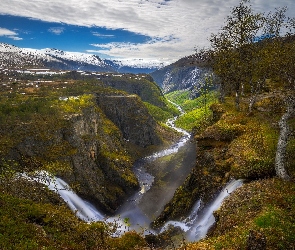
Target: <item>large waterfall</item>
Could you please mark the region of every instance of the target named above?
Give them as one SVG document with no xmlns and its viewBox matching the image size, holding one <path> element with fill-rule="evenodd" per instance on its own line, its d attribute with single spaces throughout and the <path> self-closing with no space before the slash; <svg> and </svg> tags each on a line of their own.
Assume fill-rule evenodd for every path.
<svg viewBox="0 0 295 250">
<path fill-rule="evenodd" d="M 112 222 L 116 224 L 117 230 L 116 235 L 120 235 L 129 230 L 134 230 L 148 234 L 153 233 L 153 234 L 157 233 L 150 228 L 151 218 L 140 208 L 147 192 L 152 186 L 155 178 L 143 167 L 146 162 L 154 161 L 162 157 L 175 153 L 187 144 L 190 138 L 190 134 L 183 130 L 175 127 L 174 123 L 176 118 L 170 120 L 166 123 L 171 127 L 184 134 L 183 137 L 174 145 L 169 148 L 153 154 L 136 162 L 133 168 L 141 187 L 140 191 L 128 199 L 118 210 L 116 216 L 111 217 L 107 217 L 88 202 L 83 200 L 71 190 L 67 183 L 65 183 L 62 179 L 49 175 L 45 172 L 42 172 L 34 179 L 45 184 L 52 190 L 58 193 L 68 205 L 72 211 L 74 211 L 78 217 L 87 222 L 100 221 Z M 192 241 L 198 240 L 206 236 L 208 230 L 213 224 L 215 220 L 213 214 L 214 211 L 219 208 L 223 200 L 232 192 L 242 184 L 242 180 L 231 180 L 209 205 L 200 211 L 201 200 L 196 202 L 187 218 L 182 221 L 170 221 L 166 223 L 160 231 L 161 232 L 165 230 L 169 225 L 180 226 L 185 233 L 187 240 Z"/>
</svg>

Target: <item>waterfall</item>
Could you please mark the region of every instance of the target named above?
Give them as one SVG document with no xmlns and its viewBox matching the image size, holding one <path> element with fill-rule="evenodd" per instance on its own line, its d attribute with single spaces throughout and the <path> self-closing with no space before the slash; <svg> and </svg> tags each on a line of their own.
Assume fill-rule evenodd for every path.
<svg viewBox="0 0 295 250">
<path fill-rule="evenodd" d="M 152 155 L 136 161 L 133 167 L 134 172 L 137 177 L 141 187 L 140 191 L 135 194 L 126 201 L 118 210 L 115 216 L 107 218 L 104 214 L 99 211 L 92 205 L 78 196 L 69 186 L 66 182 L 59 178 L 52 176 L 45 171 L 41 171 L 33 177 L 23 174 L 22 177 L 47 185 L 49 189 L 59 194 L 68 205 L 71 210 L 81 219 L 87 222 L 102 221 L 110 222 L 115 224 L 116 230 L 113 236 L 118 236 L 129 230 L 135 230 L 144 234 L 157 234 L 149 227 L 151 220 L 140 208 L 139 204 L 141 200 L 154 183 L 154 177 L 149 174 L 143 166 L 147 162 L 153 161 L 161 157 L 175 153 L 189 141 L 190 134 L 184 130 L 176 127 L 174 123 L 178 117 L 167 120 L 167 125 L 175 129 L 184 135 L 178 142 L 167 149 L 157 152 Z M 198 240 L 206 236 L 208 230 L 213 224 L 215 220 L 213 214 L 214 211 L 219 208 L 223 200 L 232 192 L 242 184 L 242 180 L 233 180 L 227 184 L 224 188 L 210 204 L 200 211 L 201 201 L 197 201 L 193 207 L 191 212 L 187 218 L 182 221 L 170 221 L 166 223 L 160 231 L 161 232 L 165 231 L 170 225 L 181 228 L 185 233 L 187 240 L 192 241 Z M 175 104 L 180 111 L 182 109 Z"/>
<path fill-rule="evenodd" d="M 205 237 L 208 231 L 213 224 L 214 224 L 215 220 L 213 213 L 215 211 L 220 208 L 221 205 L 225 198 L 228 196 L 239 187 L 243 184 L 242 180 L 233 180 L 228 183 L 213 201 L 212 203 L 207 205 L 200 216 L 195 217 L 193 224 L 186 234 L 188 240 L 191 241 L 196 241 L 201 239 Z M 196 213 L 198 211 L 192 211 L 192 213 Z"/>
<path fill-rule="evenodd" d="M 113 236 L 119 236 L 127 231 L 132 230 L 143 232 L 144 234 L 157 233 L 150 229 L 149 225 L 151 222 L 140 210 L 136 205 L 138 202 L 142 194 L 142 190 L 136 194 L 125 204 L 119 209 L 117 216 L 110 217 L 108 218 L 88 202 L 81 199 L 78 195 L 74 193 L 66 182 L 59 178 L 49 175 L 47 172 L 43 171 L 33 177 L 29 177 L 23 174 L 22 177 L 47 185 L 49 189 L 59 194 L 67 204 L 72 211 L 81 219 L 87 222 L 102 221 L 110 222 L 115 224 L 117 230 Z M 205 207 L 200 214 L 200 205 L 202 201 L 198 200 L 193 207 L 189 216 L 182 221 L 168 221 L 162 228 L 160 232 L 167 230 L 170 225 L 181 228 L 184 232 L 188 241 L 197 241 L 205 237 L 208 231 L 215 221 L 213 213 L 215 211 L 220 207 L 224 199 L 243 184 L 242 180 L 233 180 L 228 183 L 212 202 Z M 128 223 L 125 222 L 126 218 L 128 218 Z"/>
<path fill-rule="evenodd" d="M 214 217 L 213 212 L 219 209 L 224 199 L 228 196 L 239 187 L 243 184 L 242 180 L 233 180 L 228 183 L 212 202 L 205 207 L 202 211 L 199 211 L 201 202 L 202 201 L 198 200 L 193 207 L 188 217 L 182 221 L 168 221 L 163 227 L 160 232 L 165 231 L 171 225 L 176 227 L 180 227 L 185 233 L 185 235 L 188 241 L 197 241 L 205 237 L 208 231 L 215 221 Z"/>
<path fill-rule="evenodd" d="M 71 210 L 75 213 L 77 217 L 87 222 L 98 221 L 103 220 L 105 216 L 97 210 L 94 206 L 80 198 L 70 187 L 66 182 L 61 179 L 57 177 L 52 176 L 45 171 L 41 171 L 32 177 L 22 173 L 22 177 L 32 181 L 36 181 L 45 185 L 51 190 L 59 194 L 61 198 L 65 201 Z"/>
</svg>

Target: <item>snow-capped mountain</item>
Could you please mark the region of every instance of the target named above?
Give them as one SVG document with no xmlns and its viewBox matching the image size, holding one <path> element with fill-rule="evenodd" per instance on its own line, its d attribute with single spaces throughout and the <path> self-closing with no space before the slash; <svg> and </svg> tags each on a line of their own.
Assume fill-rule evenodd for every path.
<svg viewBox="0 0 295 250">
<path fill-rule="evenodd" d="M 136 59 L 131 59 L 113 60 L 112 63 L 114 67 L 115 67 L 118 72 L 123 73 L 150 73 L 159 69 L 165 66 L 169 65 L 169 63 L 168 62 L 164 63 L 159 61 L 159 60 L 154 59 L 146 60 L 140 59 L 134 58 Z"/>
<path fill-rule="evenodd" d="M 62 51 L 62 50 L 48 48 L 42 49 L 20 48 L 10 44 L 0 43 L 0 67 L 5 68 L 17 68 L 34 67 L 47 68 L 57 70 L 80 70 L 84 71 L 107 72 L 134 73 L 149 73 L 163 67 L 163 65 L 157 61 L 150 61 L 144 62 L 140 59 L 134 60 L 105 60 L 96 55 L 86 53 Z"/>
<path fill-rule="evenodd" d="M 85 70 L 103 72 L 108 71 L 115 72 L 112 66 L 97 56 L 91 54 L 72 52 L 67 52 L 55 49 L 40 49 L 42 50 L 27 48 L 19 48 L 15 46 L 7 44 L 0 43 L 0 65 L 2 68 L 5 67 L 21 68 L 30 66 L 31 67 L 44 67 L 52 69 L 61 70 Z"/>
</svg>

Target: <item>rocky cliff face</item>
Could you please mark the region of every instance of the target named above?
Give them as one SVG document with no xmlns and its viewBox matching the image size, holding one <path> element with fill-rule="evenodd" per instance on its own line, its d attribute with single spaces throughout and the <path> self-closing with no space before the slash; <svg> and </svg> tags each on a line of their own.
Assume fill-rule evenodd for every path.
<svg viewBox="0 0 295 250">
<path fill-rule="evenodd" d="M 132 95 L 125 96 L 119 95 L 107 95 L 103 94 L 101 95 L 97 94 L 96 99 L 98 105 L 104 112 L 109 119 L 121 130 L 125 140 L 129 141 L 131 143 L 141 147 L 147 147 L 153 145 L 157 145 L 161 144 L 161 140 L 156 131 L 156 123 L 154 119 L 150 116 L 147 109 L 141 102 L 137 95 Z"/>
<path fill-rule="evenodd" d="M 63 134 L 64 139 L 78 151 L 70 157 L 72 169 L 72 173 L 62 176 L 69 182 L 73 184 L 79 183 L 78 193 L 83 197 L 91 201 L 102 209 L 108 212 L 113 212 L 132 191 L 139 187 L 137 181 L 132 171 L 132 161 L 126 150 L 126 146 L 121 132 L 112 122 L 111 123 L 97 107 L 92 107 L 83 110 L 82 114 L 76 115 L 69 118 L 71 126 Z"/>
<path fill-rule="evenodd" d="M 117 76 L 107 74 L 109 75 L 101 78 L 101 79 L 105 85 L 106 85 L 119 90 L 122 90 L 130 94 L 135 94 L 139 96 L 141 100 L 162 108 L 165 108 L 166 106 L 165 100 L 161 90 L 157 84 L 153 80 L 149 75 L 144 74 L 136 75 L 132 74 L 118 75 Z"/>
<path fill-rule="evenodd" d="M 201 209 L 212 200 L 225 184 L 229 180 L 228 167 L 223 165 L 225 163 L 220 159 L 223 159 L 228 147 L 229 141 L 224 139 L 224 140 L 214 138 L 213 133 L 204 133 L 201 135 L 196 135 L 194 139 L 196 143 L 196 152 L 195 157 L 196 163 L 182 185 L 175 191 L 174 196 L 166 205 L 163 211 L 153 223 L 154 227 L 162 226 L 164 222 L 171 220 L 180 219 L 184 214 L 188 214 L 196 201 L 201 200 Z M 212 123 L 217 122 L 221 117 L 224 111 L 225 110 L 219 109 L 219 105 L 213 105 L 211 109 L 213 113 L 213 118 Z"/>
<path fill-rule="evenodd" d="M 46 169 L 51 170 L 53 166 L 66 166 L 70 171 L 61 171 L 57 167 L 57 175 L 73 186 L 79 195 L 95 204 L 100 209 L 108 213 L 114 212 L 123 201 L 133 193 L 139 186 L 132 169 L 135 156 L 139 157 L 143 149 L 151 146 L 160 145 L 162 141 L 156 132 L 157 122 L 149 115 L 148 111 L 137 95 L 114 95 L 98 94 L 90 104 L 78 112 L 66 113 L 62 116 L 52 117 L 47 123 L 41 116 L 40 120 L 19 125 L 23 131 L 17 140 L 15 146 L 11 147 L 5 157 L 19 163 L 21 170 L 26 172 L 31 170 Z M 136 149 L 140 152 L 135 153 Z"/>
<path fill-rule="evenodd" d="M 154 80 L 162 89 L 164 93 L 166 93 L 177 90 L 189 89 L 193 89 L 194 87 L 198 85 L 198 81 L 201 80 L 205 73 L 206 73 L 210 70 L 203 65 L 200 64 L 196 59 L 194 55 L 183 58 L 176 62 L 151 73 L 150 74 Z"/>
</svg>

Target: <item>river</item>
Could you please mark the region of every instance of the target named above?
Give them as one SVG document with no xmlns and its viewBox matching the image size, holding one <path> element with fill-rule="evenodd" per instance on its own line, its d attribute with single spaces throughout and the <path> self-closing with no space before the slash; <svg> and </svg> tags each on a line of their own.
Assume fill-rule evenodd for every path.
<svg viewBox="0 0 295 250">
<path fill-rule="evenodd" d="M 52 190 L 58 193 L 76 214 L 81 219 L 88 222 L 99 221 L 104 221 L 114 223 L 116 230 L 114 236 L 118 236 L 129 230 L 135 230 L 146 235 L 159 233 L 150 228 L 150 224 L 155 217 L 158 216 L 163 209 L 165 204 L 172 198 L 177 187 L 182 184 L 184 180 L 194 166 L 195 154 L 195 145 L 191 144 L 190 139 L 190 134 L 182 129 L 176 127 L 174 123 L 177 117 L 167 120 L 168 125 L 184 135 L 177 143 L 166 149 L 155 153 L 149 156 L 134 162 L 133 170 L 140 184 L 140 190 L 126 201 L 118 210 L 115 216 L 111 217 L 107 217 L 88 202 L 82 199 L 70 189 L 69 185 L 61 179 L 56 177 L 50 176 L 45 172 L 41 172 L 37 180 L 47 185 Z M 160 231 L 161 232 L 167 229 L 169 225 L 177 226 L 182 228 L 188 241 L 196 241 L 205 237 L 209 228 L 213 225 L 214 221 L 213 211 L 219 208 L 223 200 L 232 192 L 242 184 L 242 180 L 231 180 L 209 205 L 200 211 L 200 200 L 195 203 L 190 214 L 183 221 L 170 221 L 166 223 Z M 164 186 L 156 185 L 157 177 L 153 176 L 148 166 L 154 162 L 157 162 L 157 169 L 161 170 L 161 158 L 170 155 L 179 153 L 182 152 L 182 157 L 187 158 L 180 166 L 181 171 L 175 169 L 171 166 L 164 165 L 164 171 L 171 170 L 166 177 Z"/>
</svg>

